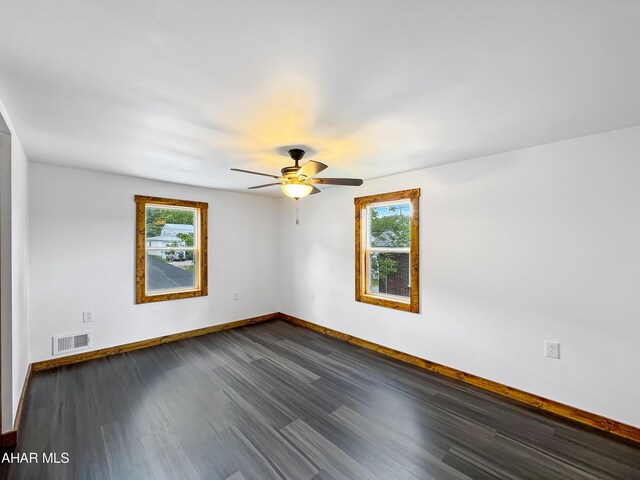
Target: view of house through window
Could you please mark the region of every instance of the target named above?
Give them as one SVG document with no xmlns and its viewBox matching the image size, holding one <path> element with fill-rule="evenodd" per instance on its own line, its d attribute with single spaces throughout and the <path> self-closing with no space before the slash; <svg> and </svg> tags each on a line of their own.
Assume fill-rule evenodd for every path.
<svg viewBox="0 0 640 480">
<path fill-rule="evenodd" d="M 372 293 L 387 294 L 409 298 L 410 294 L 410 280 L 411 210 L 410 202 L 375 204 L 367 207 L 368 221 L 368 233 L 367 263 L 369 271 L 369 286 L 368 291 Z"/>
<path fill-rule="evenodd" d="M 195 285 L 194 256 L 197 262 L 197 254 L 194 245 L 194 238 L 197 227 L 196 217 L 197 213 L 196 209 L 176 208 L 171 208 L 159 206 L 146 206 L 146 239 L 147 265 L 147 292 L 155 292 L 164 290 L 185 289 L 193 289 Z"/>
<path fill-rule="evenodd" d="M 203 247 L 206 243 L 206 204 L 174 200 L 143 197 L 136 197 L 138 206 L 138 230 L 138 235 L 144 234 L 142 239 L 138 238 L 138 279 L 138 303 L 203 295 L 201 286 L 207 283 L 202 267 L 206 261 L 203 257 Z"/>
<path fill-rule="evenodd" d="M 419 249 L 418 230 L 418 209 L 419 189 L 355 198 L 356 212 L 356 300 L 397 309 L 418 312 L 418 253 Z"/>
</svg>

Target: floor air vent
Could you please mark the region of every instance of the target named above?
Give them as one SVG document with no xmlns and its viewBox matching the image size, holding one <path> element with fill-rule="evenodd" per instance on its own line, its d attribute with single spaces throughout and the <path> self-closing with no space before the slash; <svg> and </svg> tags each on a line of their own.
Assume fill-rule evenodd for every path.
<svg viewBox="0 0 640 480">
<path fill-rule="evenodd" d="M 73 334 L 56 336 L 53 337 L 53 354 L 55 355 L 74 351 L 84 349 L 90 346 L 90 332 L 82 332 Z"/>
</svg>

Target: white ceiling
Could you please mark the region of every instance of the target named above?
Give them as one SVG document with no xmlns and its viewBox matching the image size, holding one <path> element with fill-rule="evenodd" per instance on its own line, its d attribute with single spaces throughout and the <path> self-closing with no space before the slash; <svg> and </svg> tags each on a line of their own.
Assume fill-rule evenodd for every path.
<svg viewBox="0 0 640 480">
<path fill-rule="evenodd" d="M 330 165 L 324 176 L 374 177 L 640 124 L 640 2 L 628 0 L 447 0 L 201 1 L 135 0 L 2 1 L 0 8 L 0 92 L 30 160 L 223 189 L 243 189 L 269 180 L 228 171 L 233 167 L 276 173 L 289 161 L 277 147 L 294 144 L 309 145 L 318 153 L 312 157 Z"/>
</svg>

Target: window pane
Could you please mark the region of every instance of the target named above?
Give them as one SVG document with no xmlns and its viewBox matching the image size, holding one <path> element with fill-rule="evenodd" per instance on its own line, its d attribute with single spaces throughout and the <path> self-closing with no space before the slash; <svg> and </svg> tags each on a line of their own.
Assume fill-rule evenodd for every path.
<svg viewBox="0 0 640 480">
<path fill-rule="evenodd" d="M 194 246 L 196 219 L 196 210 L 192 209 L 172 208 L 149 206 L 146 209 L 146 214 L 145 243 L 146 247 L 169 247 Z"/>
<path fill-rule="evenodd" d="M 410 297 L 410 253 L 389 253 L 369 252 L 369 289 L 370 293 L 388 294 L 406 297 Z"/>
<path fill-rule="evenodd" d="M 406 203 L 374 207 L 370 208 L 370 247 L 376 247 L 403 248 L 410 247 L 411 239 L 411 226 L 410 203 Z"/>
<path fill-rule="evenodd" d="M 194 261 L 189 259 L 189 254 L 195 255 L 193 252 L 178 251 L 151 251 L 147 253 L 147 291 L 157 293 L 163 290 L 170 290 L 195 288 L 196 279 L 194 269 Z"/>
</svg>

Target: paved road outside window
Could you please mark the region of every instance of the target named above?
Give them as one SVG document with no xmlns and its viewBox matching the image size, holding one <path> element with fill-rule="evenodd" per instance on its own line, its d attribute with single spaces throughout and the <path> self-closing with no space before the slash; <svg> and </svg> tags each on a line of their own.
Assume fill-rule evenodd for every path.
<svg viewBox="0 0 640 480">
<path fill-rule="evenodd" d="M 147 281 L 149 290 L 173 289 L 190 287 L 194 287 L 194 273 L 189 271 L 164 262 L 159 258 L 149 255 L 148 260 Z"/>
</svg>

